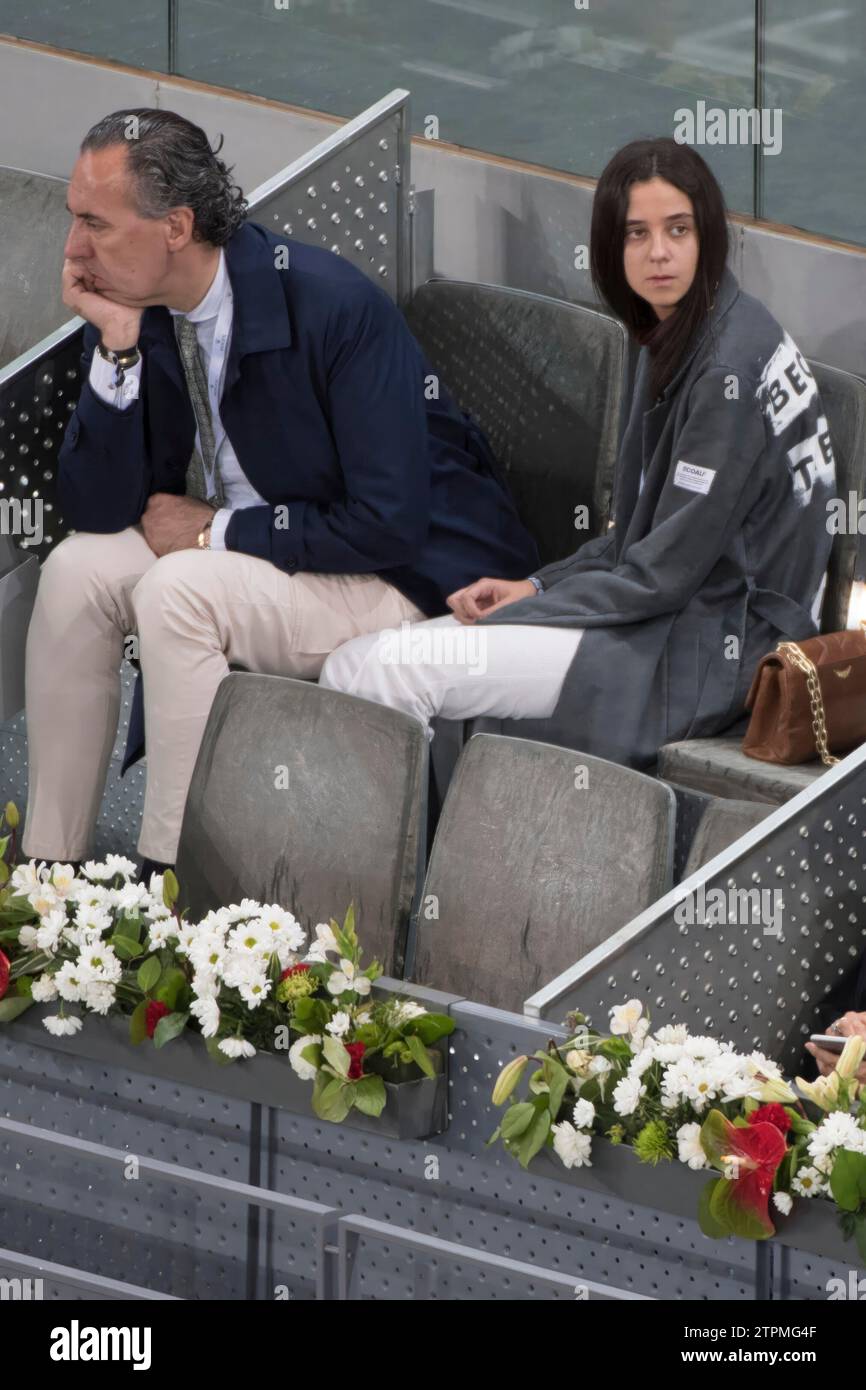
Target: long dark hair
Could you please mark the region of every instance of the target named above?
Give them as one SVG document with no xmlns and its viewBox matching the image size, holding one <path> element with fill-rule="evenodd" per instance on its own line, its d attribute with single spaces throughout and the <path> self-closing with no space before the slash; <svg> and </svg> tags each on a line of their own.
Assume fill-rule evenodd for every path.
<svg viewBox="0 0 866 1390">
<path fill-rule="evenodd" d="M 633 141 L 617 152 L 607 164 L 597 185 L 592 211 L 590 255 L 592 279 L 598 294 L 640 343 L 647 345 L 652 355 L 651 389 L 654 396 L 660 395 L 673 377 L 687 347 L 711 309 L 728 254 L 728 226 L 724 198 L 716 178 L 700 155 L 693 149 L 668 137 Z M 624 270 L 625 226 L 631 185 L 660 177 L 687 194 L 692 204 L 699 247 L 698 261 L 693 283 L 673 314 L 660 322 L 650 304 L 629 287 Z"/>
</svg>

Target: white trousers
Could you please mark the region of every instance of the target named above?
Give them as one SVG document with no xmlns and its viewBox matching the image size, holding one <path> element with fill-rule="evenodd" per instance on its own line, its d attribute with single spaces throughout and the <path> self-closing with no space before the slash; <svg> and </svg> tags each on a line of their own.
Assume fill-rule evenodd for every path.
<svg viewBox="0 0 866 1390">
<path fill-rule="evenodd" d="M 450 615 L 354 638 L 333 651 L 325 661 L 319 680 L 320 685 L 404 710 L 426 722 L 437 716 L 457 720 L 483 716 L 502 718 L 546 718 L 553 714 L 567 673 L 583 635 L 583 630 L 523 625 L 481 626 L 463 625 Z"/>
<path fill-rule="evenodd" d="M 138 525 L 110 535 L 79 532 L 63 540 L 45 559 L 28 635 L 26 662 L 26 704 L 31 774 L 22 850 L 27 857 L 83 860 L 88 856 L 118 723 L 121 667 L 126 634 L 136 633 L 144 682 L 147 749 L 146 795 L 138 850 L 153 859 L 174 864 L 188 788 L 213 698 L 231 663 L 255 672 L 314 679 L 332 648 L 358 634 L 424 617 L 413 603 L 377 575 L 287 574 L 268 561 L 239 552 L 185 549 L 157 558 Z"/>
</svg>

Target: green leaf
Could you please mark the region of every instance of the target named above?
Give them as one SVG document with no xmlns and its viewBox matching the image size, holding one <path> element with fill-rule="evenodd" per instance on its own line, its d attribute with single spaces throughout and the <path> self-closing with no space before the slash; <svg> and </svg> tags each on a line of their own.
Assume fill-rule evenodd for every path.
<svg viewBox="0 0 866 1390">
<path fill-rule="evenodd" d="M 141 938 L 142 917 L 138 909 L 124 909 L 119 916 L 115 928 L 115 934 L 138 942 Z"/>
<path fill-rule="evenodd" d="M 324 1058 L 340 1077 L 347 1077 L 351 1063 L 351 1057 L 340 1040 L 330 1035 L 326 1035 L 322 1045 Z"/>
<path fill-rule="evenodd" d="M 129 1036 L 131 1044 L 137 1046 L 141 1044 L 147 1037 L 146 1026 L 147 1000 L 142 1000 L 137 1006 L 130 1018 L 129 1025 Z"/>
<path fill-rule="evenodd" d="M 0 884 L 6 883 L 10 876 L 11 871 L 9 866 L 5 860 L 0 859 Z"/>
<path fill-rule="evenodd" d="M 178 881 L 174 873 L 170 868 L 164 871 L 163 882 L 163 903 L 170 910 L 172 909 L 179 893 L 179 886 Z"/>
<path fill-rule="evenodd" d="M 406 1037 L 405 1041 L 412 1059 L 426 1076 L 433 1078 L 436 1074 L 434 1067 L 424 1043 L 417 1035 L 413 1034 Z"/>
<path fill-rule="evenodd" d="M 866 1154 L 857 1153 L 846 1149 L 838 1149 L 829 1183 L 832 1194 L 838 1206 L 847 1211 L 855 1212 L 866 1205 Z"/>
<path fill-rule="evenodd" d="M 352 1085 L 340 1078 L 333 1078 L 324 1073 L 319 1073 L 313 1087 L 312 1105 L 314 1112 L 319 1118 L 331 1122 L 338 1123 L 345 1119 L 351 1106 L 350 1096 Z"/>
<path fill-rule="evenodd" d="M 158 959 L 154 956 L 150 956 L 139 968 L 136 975 L 136 980 L 139 988 L 143 994 L 148 994 L 158 983 L 162 974 L 162 968 Z"/>
<path fill-rule="evenodd" d="M 807 1135 L 813 1133 L 816 1126 L 792 1107 L 786 1106 L 784 1108 L 790 1120 L 790 1128 L 792 1133 L 798 1135 Z"/>
<path fill-rule="evenodd" d="M 292 1023 L 301 1033 L 322 1034 L 330 1018 L 328 1007 L 324 1001 L 307 996 L 298 1000 L 292 1007 Z"/>
<path fill-rule="evenodd" d="M 547 1107 L 547 1098 L 546 1094 L 542 1097 L 543 1107 L 535 1106 L 536 1112 L 520 1141 L 517 1153 L 518 1160 L 522 1167 L 526 1168 L 533 1158 L 544 1145 L 550 1132 L 551 1122 L 549 1111 Z"/>
<path fill-rule="evenodd" d="M 344 920 L 342 930 L 342 934 L 352 950 L 357 949 L 359 943 L 355 927 L 355 917 L 354 902 L 352 902 L 347 909 Z"/>
<path fill-rule="evenodd" d="M 425 1014 L 409 1021 L 402 1028 L 404 1035 L 416 1034 L 428 1046 L 454 1031 L 455 1023 L 453 1019 L 446 1015 L 438 1014 Z"/>
<path fill-rule="evenodd" d="M 34 1001 L 28 997 L 16 995 L 10 995 L 0 1001 L 0 1024 L 9 1023 L 26 1011 Z"/>
<path fill-rule="evenodd" d="M 365 1114 L 378 1117 L 384 1108 L 387 1100 L 387 1095 L 384 1082 L 380 1076 L 364 1076 L 351 1084 L 351 1097 L 355 1108 Z"/>
<path fill-rule="evenodd" d="M 698 1223 L 703 1234 L 713 1239 L 724 1238 L 730 1231 L 714 1215 L 712 1209 L 712 1198 L 718 1184 L 726 1182 L 725 1178 L 713 1178 L 704 1185 L 701 1192 L 698 1205 Z"/>
<path fill-rule="evenodd" d="M 183 1011 L 187 1004 L 189 993 L 186 976 L 183 970 L 176 966 L 172 966 L 164 970 L 160 978 L 159 983 L 153 994 L 155 1000 L 164 1004 L 172 1011 Z"/>
<path fill-rule="evenodd" d="M 319 1043 L 310 1043 L 303 1048 L 300 1054 L 301 1058 L 318 1069 L 322 1064 L 322 1045 Z"/>
<path fill-rule="evenodd" d="M 379 1025 L 374 1022 L 357 1026 L 354 1031 L 356 1041 L 363 1042 L 368 1049 L 379 1045 L 385 1035 Z M 389 1044 L 384 1050 L 384 1055 L 392 1055 L 388 1052 L 388 1048 L 400 1047 L 399 1041 L 397 1044 Z"/>
<path fill-rule="evenodd" d="M 155 1048 L 161 1048 L 180 1034 L 186 1027 L 189 1017 L 188 1012 L 173 1012 L 162 1017 L 157 1024 L 153 1036 L 153 1040 Z"/>
<path fill-rule="evenodd" d="M 551 1062 L 551 1068 L 549 1086 L 548 1103 L 550 1116 L 554 1122 L 557 1118 L 570 1078 L 568 1071 L 560 1064 Z"/>
<path fill-rule="evenodd" d="M 133 939 L 115 933 L 108 941 L 121 961 L 130 961 L 143 954 L 144 950 L 143 946 Z"/>
<path fill-rule="evenodd" d="M 724 1234 L 732 1234 L 745 1239 L 759 1240 L 764 1239 L 773 1234 L 772 1223 L 769 1231 L 756 1214 L 739 1200 L 738 1182 L 721 1177 L 715 1184 L 709 1199 L 709 1215 L 722 1230 Z"/>
<path fill-rule="evenodd" d="M 535 1106 L 530 1102 L 515 1102 L 504 1112 L 500 1126 L 501 1135 L 504 1141 L 511 1141 L 523 1135 L 537 1112 Z"/>
</svg>

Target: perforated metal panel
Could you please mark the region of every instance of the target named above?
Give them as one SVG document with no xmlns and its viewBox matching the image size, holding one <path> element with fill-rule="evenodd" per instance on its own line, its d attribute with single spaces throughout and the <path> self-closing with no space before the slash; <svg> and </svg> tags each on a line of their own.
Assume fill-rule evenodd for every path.
<svg viewBox="0 0 866 1390">
<path fill-rule="evenodd" d="M 750 1298 L 755 1290 L 755 1248 L 740 1241 L 708 1242 L 692 1222 L 523 1171 L 500 1147 L 484 1147 L 499 1118 L 489 1099 L 498 1070 L 511 1056 L 543 1046 L 551 1030 L 527 1025 L 526 1020 L 479 1006 L 459 1004 L 452 1011 L 460 1030 L 452 1039 L 450 1129 L 438 1139 L 408 1143 L 355 1133 L 302 1116 L 269 1112 L 269 1183 L 279 1191 L 305 1197 L 365 1216 L 568 1276 L 576 1286 L 582 1279 L 655 1298 Z M 352 1296 L 363 1298 L 505 1298 L 507 1271 L 480 1279 L 478 1269 L 443 1260 L 437 1269 L 399 1242 L 392 1246 L 369 1247 L 355 1268 Z M 274 1232 L 274 1269 L 285 1268 L 292 1257 L 292 1234 L 277 1227 Z M 512 1285 L 510 1297 L 556 1298 L 576 1296 L 540 1283 L 532 1293 L 524 1281 Z"/>
<path fill-rule="evenodd" d="M 252 192 L 248 197 L 250 219 L 288 237 L 332 251 L 363 270 L 401 304 L 409 294 L 410 263 L 409 190 L 411 152 L 407 93 L 399 88 Z"/>
<path fill-rule="evenodd" d="M 149 1177 L 126 1179 L 123 1165 L 98 1163 L 88 1156 L 41 1148 L 5 1134 L 0 1135 L 1 1245 L 119 1280 L 128 1280 L 134 1270 L 136 1283 L 181 1297 L 246 1297 L 247 1215 L 242 1207 Z M 0 1108 L 6 1117 L 105 1145 L 132 1156 L 155 1157 L 246 1182 L 249 1169 L 249 1105 L 154 1081 L 15 1042 L 6 1029 L 0 1035 Z"/>
<path fill-rule="evenodd" d="M 527 1011 L 561 1019 L 569 1008 L 579 1007 L 604 1026 L 610 1007 L 632 997 L 643 999 L 656 1022 L 684 1022 L 694 1031 L 724 1036 L 745 1050 L 762 1049 L 795 1074 L 804 1067 L 803 1041 L 825 1018 L 827 996 L 849 972 L 866 945 L 866 747 L 862 747 L 781 808 L 657 904 L 526 1003 Z M 685 899 L 695 907 L 713 902 L 706 895 L 719 888 L 724 892 L 728 921 L 701 925 L 677 920 L 677 905 Z M 752 924 L 753 913 L 739 893 L 757 890 L 770 896 L 751 900 L 762 920 Z"/>
<path fill-rule="evenodd" d="M 56 459 L 66 426 L 80 394 L 80 375 L 81 329 L 54 333 L 32 355 L 34 360 L 18 371 L 14 362 L 0 374 L 0 498 L 41 505 L 43 536 L 41 544 L 31 543 L 24 533 L 14 535 L 16 544 L 43 559 L 67 531 L 57 507 L 56 496 Z"/>
</svg>

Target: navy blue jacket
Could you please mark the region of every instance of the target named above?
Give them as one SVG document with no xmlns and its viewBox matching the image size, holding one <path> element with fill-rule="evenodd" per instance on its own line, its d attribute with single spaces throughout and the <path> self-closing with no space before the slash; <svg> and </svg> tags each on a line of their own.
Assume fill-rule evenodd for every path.
<svg viewBox="0 0 866 1390">
<path fill-rule="evenodd" d="M 233 328 L 220 408 L 223 424 L 245 474 L 267 503 L 237 510 L 227 526 L 225 547 L 267 559 L 289 573 L 379 573 L 431 617 L 447 611 L 446 595 L 482 576 L 522 578 L 534 569 L 539 559 L 480 428 L 456 407 L 441 381 L 437 381 L 398 309 L 385 292 L 354 266 L 327 251 L 292 241 L 247 221 L 224 247 L 234 300 Z M 139 339 L 143 360 L 140 399 L 123 411 L 98 399 L 86 379 L 99 333 L 91 324 L 85 327 L 82 365 L 85 381 L 59 454 L 59 500 L 65 523 L 80 531 L 117 532 L 139 522 L 151 492 L 183 494 L 196 426 L 167 307 L 145 309 Z M 138 679 L 123 770 L 143 752 L 142 691 Z M 288 247 L 288 268 L 275 266 L 277 247 Z"/>
</svg>

